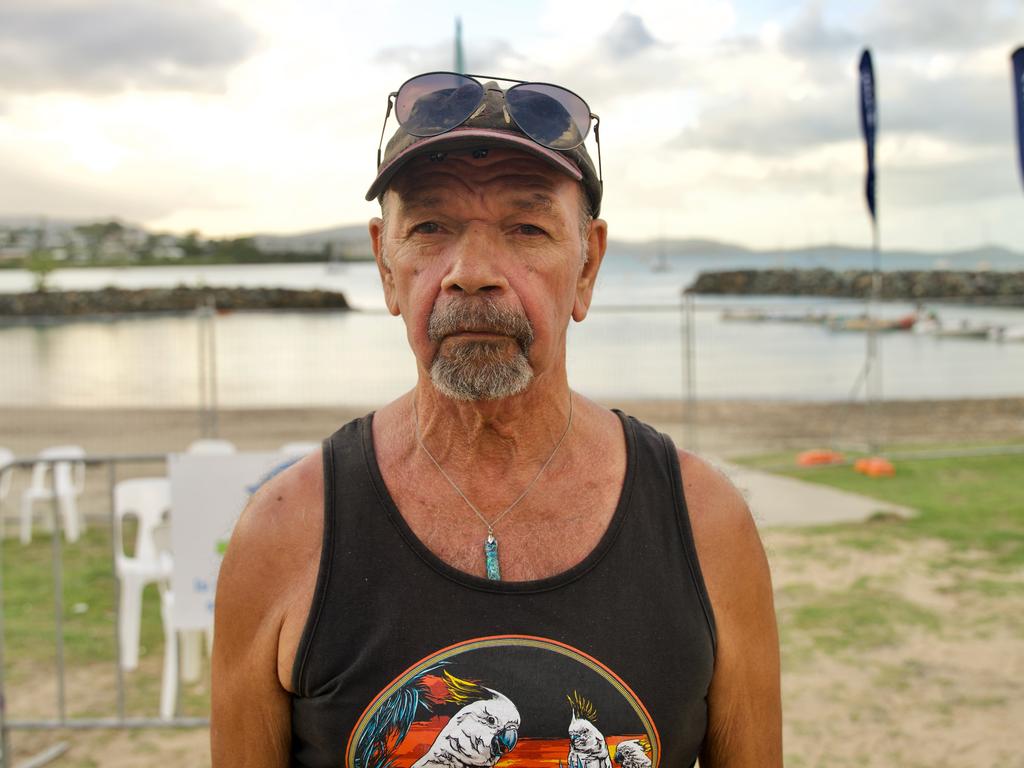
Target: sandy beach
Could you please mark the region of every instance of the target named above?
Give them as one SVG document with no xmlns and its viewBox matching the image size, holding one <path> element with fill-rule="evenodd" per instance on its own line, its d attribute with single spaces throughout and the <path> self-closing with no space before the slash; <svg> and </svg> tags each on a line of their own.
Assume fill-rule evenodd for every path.
<svg viewBox="0 0 1024 768">
<path fill-rule="evenodd" d="M 679 445 L 717 456 L 726 456 L 865 443 L 869 431 L 864 404 L 742 400 L 701 400 L 695 408 L 696 446 L 680 401 L 647 401 L 627 400 L 603 403 L 642 419 L 671 435 Z M 199 416 L 193 409 L 0 408 L 0 444 L 25 457 L 47 446 L 69 443 L 80 444 L 90 453 L 156 453 L 183 450 L 190 441 L 201 436 Z M 878 406 L 878 435 L 883 445 L 990 442 L 1004 442 L 1024 438 L 1024 398 L 893 401 Z M 219 436 L 233 441 L 240 450 L 273 449 L 287 441 L 319 441 L 349 420 L 373 410 L 374 404 L 336 408 L 228 409 L 219 412 Z"/>
<path fill-rule="evenodd" d="M 890 545 L 865 549 L 850 526 L 812 535 L 793 529 L 764 531 L 764 541 L 771 561 L 782 640 L 786 755 L 789 766 L 1021 766 L 1024 742 L 1018 727 L 1024 719 L 1020 682 L 1024 676 L 1024 575 L 999 574 L 1000 588 L 976 593 L 956 588 L 971 571 L 971 553 L 952 553 L 943 541 L 895 538 Z M 697 406 L 696 441 L 699 452 L 728 457 L 861 443 L 867 434 L 863 407 L 816 403 L 708 401 Z M 199 421 L 194 411 L 150 410 L 6 409 L 0 409 L 0 444 L 25 457 L 49 445 L 77 442 L 93 454 L 178 451 L 199 435 Z M 889 445 L 992 444 L 1024 440 L 1024 398 L 886 403 L 878 412 L 879 431 Z M 205 729 L 183 731 L 14 733 L 11 741 L 19 761 L 61 739 L 72 746 L 56 766 L 210 765 Z M 818 641 L 800 632 L 805 610 L 819 597 L 868 594 L 891 604 L 949 618 L 938 627 L 894 618 L 893 635 L 882 642 L 844 646 L 843 650 L 823 652 Z M 371 408 L 228 410 L 220 413 L 219 433 L 242 449 L 269 449 L 294 440 L 318 440 L 349 419 Z M 679 402 L 609 402 L 659 427 L 685 446 L 694 440 Z M 9 692 L 10 716 L 24 716 L 12 707 L 52 702 L 53 682 L 37 682 Z M 68 684 L 79 691 L 102 689 L 111 683 L 108 671 L 71 670 Z M 95 516 L 103 514 L 105 474 L 91 469 L 85 508 Z M 21 480 L 17 478 L 3 511 L 11 517 Z M 864 524 L 874 533 L 889 523 L 883 520 Z M 861 631 L 838 618 L 839 631 Z M 159 657 L 143 660 L 158 675 Z"/>
</svg>

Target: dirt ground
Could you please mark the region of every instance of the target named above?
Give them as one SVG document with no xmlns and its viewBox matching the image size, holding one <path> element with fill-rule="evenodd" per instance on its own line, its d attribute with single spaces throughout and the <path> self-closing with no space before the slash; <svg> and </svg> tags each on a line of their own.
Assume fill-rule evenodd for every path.
<svg viewBox="0 0 1024 768">
<path fill-rule="evenodd" d="M 1024 688 L 1024 574 L 1004 574 L 982 591 L 961 588 L 970 573 L 935 565 L 948 560 L 941 541 L 899 541 L 875 551 L 856 547 L 839 535 L 806 537 L 798 530 L 767 530 L 763 537 L 772 567 L 783 648 L 784 723 L 787 766 L 987 766 L 1024 767 Z M 698 403 L 694 420 L 686 422 L 679 402 L 609 403 L 658 426 L 684 445 L 723 457 L 867 442 L 867 420 L 863 408 L 831 404 L 723 401 Z M 25 457 L 51 444 L 78 443 L 91 454 L 176 451 L 200 435 L 196 414 L 188 411 L 0 409 L 0 444 Z M 182 730 L 13 732 L 10 741 L 16 764 L 60 741 L 70 747 L 52 766 L 209 766 L 207 729 Z M 989 443 L 1024 440 L 1024 399 L 886 403 L 877 414 L 878 435 L 888 444 Z M 919 607 L 920 619 L 894 618 L 895 637 L 883 642 L 859 642 L 856 637 L 831 637 L 800 631 L 809 597 L 851 592 Z M 268 449 L 292 440 L 318 440 L 366 408 L 227 411 L 220 414 L 219 432 L 242 449 Z M 29 685 L 21 682 L 8 692 L 8 718 L 43 714 L 54 696 L 54 683 L 43 677 Z M 68 684 L 92 711 L 111 698 L 112 672 L 99 667 L 71 670 Z M 106 498 L 104 470 L 91 470 L 85 508 L 99 514 Z M 12 516 L 17 487 L 3 507 Z M 152 467 L 139 467 L 128 472 L 152 471 Z"/>
<path fill-rule="evenodd" d="M 604 403 L 645 420 L 678 437 L 680 445 L 724 456 L 838 444 L 853 445 L 866 443 L 870 438 L 869 415 L 863 404 L 763 401 L 701 400 L 689 413 L 679 401 L 620 401 Z M 89 453 L 157 453 L 180 450 L 201 434 L 197 412 L 189 410 L 0 408 L 0 444 L 20 455 L 30 455 L 44 447 L 69 442 L 83 445 Z M 1024 398 L 888 402 L 876 407 L 874 438 L 882 444 L 1004 441 L 1024 438 Z M 372 410 L 372 405 L 336 408 L 223 410 L 218 416 L 219 434 L 243 449 L 272 449 L 288 441 L 322 439 L 350 419 Z"/>
</svg>

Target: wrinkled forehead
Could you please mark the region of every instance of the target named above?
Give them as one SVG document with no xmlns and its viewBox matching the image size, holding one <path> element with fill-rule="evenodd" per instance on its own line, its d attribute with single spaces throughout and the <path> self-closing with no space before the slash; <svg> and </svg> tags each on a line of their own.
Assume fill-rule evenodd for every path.
<svg viewBox="0 0 1024 768">
<path fill-rule="evenodd" d="M 440 159 L 427 154 L 410 162 L 392 182 L 388 191 L 400 200 L 403 209 L 427 208 L 468 199 L 511 204 L 516 207 L 545 208 L 553 212 L 559 209 L 571 211 L 577 207 L 583 189 L 574 179 L 530 155 L 507 150 L 490 150 L 485 155 L 469 153 L 449 153 Z"/>
</svg>

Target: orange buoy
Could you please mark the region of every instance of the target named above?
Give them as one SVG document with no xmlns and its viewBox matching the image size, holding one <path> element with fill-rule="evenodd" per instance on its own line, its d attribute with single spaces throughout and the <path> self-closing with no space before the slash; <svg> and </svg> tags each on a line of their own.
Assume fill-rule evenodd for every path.
<svg viewBox="0 0 1024 768">
<path fill-rule="evenodd" d="M 893 464 L 889 461 L 881 457 L 870 457 L 857 460 L 854 465 L 854 470 L 870 477 L 885 477 L 894 476 L 895 472 Z"/>
<path fill-rule="evenodd" d="M 799 454 L 797 458 L 797 464 L 800 466 L 813 466 L 833 464 L 842 462 L 846 459 L 841 453 L 829 450 L 808 450 Z"/>
</svg>

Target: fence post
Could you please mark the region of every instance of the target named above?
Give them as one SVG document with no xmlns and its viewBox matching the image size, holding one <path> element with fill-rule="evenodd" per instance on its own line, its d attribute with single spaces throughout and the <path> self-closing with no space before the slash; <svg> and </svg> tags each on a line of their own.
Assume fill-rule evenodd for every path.
<svg viewBox="0 0 1024 768">
<path fill-rule="evenodd" d="M 694 295 L 688 291 L 682 293 L 681 312 L 682 372 L 684 442 L 688 450 L 696 452 L 698 448 L 697 402 L 696 395 L 696 364 Z"/>
<path fill-rule="evenodd" d="M 215 326 L 215 299 L 211 296 L 206 298 L 205 302 L 197 306 L 198 352 L 197 370 L 198 374 L 200 434 L 204 437 L 217 437 L 219 432 Z"/>
<path fill-rule="evenodd" d="M 5 673 L 6 662 L 5 657 L 5 633 L 4 618 L 5 614 L 4 601 L 4 584 L 3 580 L 4 564 L 3 551 L 5 544 L 6 536 L 0 536 L 0 768 L 10 768 L 9 757 L 9 732 L 7 723 L 6 702 Z M 2 480 L 4 472 L 12 471 L 11 466 L 0 471 L 0 480 Z"/>
<path fill-rule="evenodd" d="M 116 535 L 119 526 L 115 525 L 116 505 L 115 495 L 116 481 L 116 466 L 115 462 L 108 462 L 108 484 L 110 511 L 109 523 L 111 534 L 111 565 L 114 587 L 114 644 L 115 650 L 114 659 L 117 689 L 116 698 L 117 716 L 120 721 L 125 720 L 125 706 L 124 673 L 121 664 L 122 647 L 120 637 L 121 615 L 121 581 L 117 572 L 117 561 L 123 542 L 117 540 Z"/>
<path fill-rule="evenodd" d="M 62 724 L 66 719 L 65 662 L 64 656 L 63 601 L 62 531 L 62 524 L 59 501 L 56 484 L 56 462 L 51 462 L 50 478 L 53 485 L 53 493 L 52 510 L 54 518 L 52 541 L 53 566 L 56 664 L 57 670 L 57 696 L 58 718 Z"/>
</svg>

